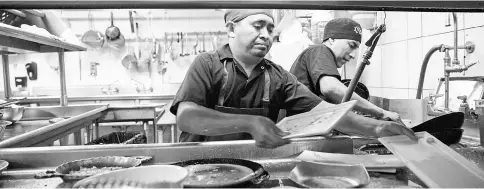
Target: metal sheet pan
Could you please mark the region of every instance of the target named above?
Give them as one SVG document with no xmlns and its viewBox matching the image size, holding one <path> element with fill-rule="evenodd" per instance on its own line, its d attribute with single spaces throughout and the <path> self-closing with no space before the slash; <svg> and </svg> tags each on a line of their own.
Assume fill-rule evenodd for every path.
<svg viewBox="0 0 484 189">
<path fill-rule="evenodd" d="M 297 183 L 302 186 L 312 188 L 343 188 L 362 187 L 368 185 L 370 182 L 370 178 L 366 169 L 362 164 L 341 164 L 319 163 L 301 161 L 290 173 L 289 178 L 293 181 Z"/>
<path fill-rule="evenodd" d="M 61 177 L 64 182 L 68 182 L 77 181 L 86 178 L 95 174 L 91 173 L 72 174 L 71 171 L 80 171 L 81 167 L 90 168 L 95 167 L 99 168 L 106 167 L 115 167 L 126 168 L 138 166 L 143 162 L 148 161 L 153 158 L 149 156 L 136 156 L 132 157 L 112 156 L 108 156 L 104 157 L 97 157 L 85 159 L 78 160 L 65 163 L 59 166 L 54 170 L 48 170 L 45 172 L 41 172 L 34 176 L 38 179 L 56 177 Z"/>
</svg>

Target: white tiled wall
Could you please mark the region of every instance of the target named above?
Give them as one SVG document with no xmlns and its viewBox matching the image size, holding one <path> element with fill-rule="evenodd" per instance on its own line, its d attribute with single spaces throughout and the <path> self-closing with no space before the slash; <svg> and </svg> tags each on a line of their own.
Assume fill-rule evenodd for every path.
<svg viewBox="0 0 484 189">
<path fill-rule="evenodd" d="M 426 36 L 444 33 L 453 31 L 453 19 L 451 14 L 450 18 L 450 22 L 451 26 L 447 27 L 445 25 L 446 21 L 448 17 L 448 13 L 434 12 L 426 12 L 422 13 L 422 34 L 424 37 Z M 463 13 L 457 13 L 458 23 L 458 29 L 462 29 L 464 28 L 463 21 Z"/>
<path fill-rule="evenodd" d="M 387 12 L 387 17 L 386 21 L 387 31 L 383 34 L 376 52 L 382 51 L 380 57 L 371 59 L 372 65 L 367 67 L 365 71 L 366 76 L 370 76 L 361 81 L 370 88 L 371 95 L 397 99 L 398 98 L 415 98 L 421 67 L 425 54 L 429 51 L 431 47 L 442 44 L 453 46 L 454 35 L 453 34 L 453 24 L 452 15 L 450 19 L 451 26 L 446 27 L 445 23 L 448 13 L 428 12 Z M 484 19 L 484 13 L 457 13 L 458 23 L 458 45 L 463 46 L 466 41 L 473 41 L 476 45 L 476 49 L 474 53 L 468 54 L 463 50 L 458 50 L 458 58 L 461 63 L 465 62 L 466 64 L 479 61 L 483 63 L 479 63 L 466 72 L 464 76 L 484 76 L 484 52 L 479 49 L 484 48 Z M 423 91 L 423 96 L 427 97 L 429 93 L 433 93 L 437 86 L 438 78 L 444 77 L 444 53 L 437 51 L 432 56 L 427 66 Z M 379 12 L 378 15 L 379 23 L 381 23 L 383 13 Z M 451 76 L 463 76 L 464 73 L 452 73 Z M 449 52 L 452 59 L 454 55 L 453 51 Z M 381 77 L 376 73 L 381 72 Z"/>
<path fill-rule="evenodd" d="M 412 39 L 408 40 L 407 58 L 408 64 L 407 62 L 408 72 L 408 88 L 417 88 L 419 80 L 419 78 L 421 67 L 423 61 L 424 55 L 422 48 L 422 38 L 414 38 L 416 39 Z"/>
<path fill-rule="evenodd" d="M 393 43 L 382 46 L 382 60 L 381 64 L 382 68 L 382 87 L 391 88 L 408 88 L 408 77 L 407 54 L 407 41 L 402 41 Z"/>
<path fill-rule="evenodd" d="M 382 76 L 381 55 L 381 47 L 377 46 L 374 50 L 370 63 L 370 65 L 367 65 L 362 75 L 361 82 L 366 84 L 365 85 L 368 87 L 379 87 L 381 86 Z"/>
<path fill-rule="evenodd" d="M 408 99 L 408 89 L 404 89 L 386 88 L 382 88 L 382 96 L 389 97 L 391 96 L 391 99 Z"/>
<path fill-rule="evenodd" d="M 410 39 L 417 38 L 422 36 L 422 13 L 420 12 L 408 12 L 407 15 L 407 27 L 408 39 Z"/>
<path fill-rule="evenodd" d="M 385 22 L 387 30 L 385 32 L 381 37 L 379 44 L 385 44 L 394 42 L 399 41 L 406 40 L 408 36 L 407 33 L 407 13 L 405 12 L 386 12 L 386 17 Z"/>
</svg>

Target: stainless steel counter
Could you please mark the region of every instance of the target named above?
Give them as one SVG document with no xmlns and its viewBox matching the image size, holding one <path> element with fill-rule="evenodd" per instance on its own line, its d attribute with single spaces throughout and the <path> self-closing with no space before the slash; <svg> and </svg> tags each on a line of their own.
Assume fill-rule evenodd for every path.
<svg viewBox="0 0 484 189">
<path fill-rule="evenodd" d="M 73 106 L 61 106 L 39 107 L 29 107 L 25 108 L 23 117 L 20 121 L 6 128 L 6 138 L 0 142 L 0 148 L 20 147 L 41 146 L 46 146 L 50 145 L 55 141 L 70 134 L 75 133 L 77 142 L 80 143 L 81 137 L 80 130 L 92 124 L 96 120 L 103 116 L 103 111 L 107 109 L 108 105 L 83 105 Z M 66 118 L 66 119 L 53 123 L 48 122 L 53 118 Z"/>
</svg>

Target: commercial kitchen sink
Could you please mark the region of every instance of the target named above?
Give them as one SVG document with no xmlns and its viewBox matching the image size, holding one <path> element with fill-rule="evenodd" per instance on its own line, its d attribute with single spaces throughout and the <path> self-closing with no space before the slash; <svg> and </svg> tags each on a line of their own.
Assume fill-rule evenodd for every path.
<svg viewBox="0 0 484 189">
<path fill-rule="evenodd" d="M 92 146 L 72 146 L 50 147 L 20 148 L 12 148 L 0 149 L 0 159 L 8 161 L 10 165 L 8 169 L 3 172 L 0 178 L 0 187 L 11 188 L 15 187 L 28 188 L 70 188 L 72 184 L 62 182 L 61 178 L 33 179 L 34 174 L 53 168 L 65 162 L 91 157 L 116 155 L 121 156 L 130 156 L 145 155 L 152 156 L 153 160 L 144 164 L 166 164 L 193 159 L 212 158 L 218 157 L 248 159 L 260 163 L 270 173 L 270 179 L 258 185 L 249 187 L 264 188 L 283 186 L 301 187 L 287 178 L 289 174 L 299 161 L 295 157 L 305 150 L 335 153 L 352 153 L 354 148 L 366 143 L 375 141 L 340 137 L 335 138 L 314 137 L 302 139 L 296 139 L 290 144 L 274 149 L 257 148 L 252 140 L 240 141 L 197 143 L 157 144 L 108 145 Z M 367 188 L 376 188 L 413 187 L 412 183 L 421 184 L 420 180 L 407 168 L 401 168 L 395 173 L 370 173 L 371 181 Z M 484 157 L 484 150 L 455 150 L 467 158 Z M 481 158 L 478 163 L 483 163 Z"/>
<path fill-rule="evenodd" d="M 55 106 L 33 107 L 25 107 L 22 119 L 6 128 L 3 140 L 0 141 L 0 148 L 15 147 L 50 146 L 55 141 L 70 134 L 74 133 L 78 136 L 78 140 L 80 140 L 80 130 L 91 124 L 97 120 L 103 117 L 104 113 L 103 111 L 107 109 L 108 105 L 72 105 L 70 106 Z M 63 119 L 53 120 L 53 118 L 61 118 Z"/>
</svg>

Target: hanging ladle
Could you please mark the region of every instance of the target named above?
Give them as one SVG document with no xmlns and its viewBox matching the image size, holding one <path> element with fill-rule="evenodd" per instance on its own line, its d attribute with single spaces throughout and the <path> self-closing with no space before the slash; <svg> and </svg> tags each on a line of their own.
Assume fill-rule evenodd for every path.
<svg viewBox="0 0 484 189">
<path fill-rule="evenodd" d="M 118 27 L 114 26 L 113 16 L 113 12 L 111 12 L 111 26 L 108 27 L 105 32 L 105 35 L 108 40 L 113 41 L 119 39 L 121 35 L 120 29 Z"/>
</svg>

